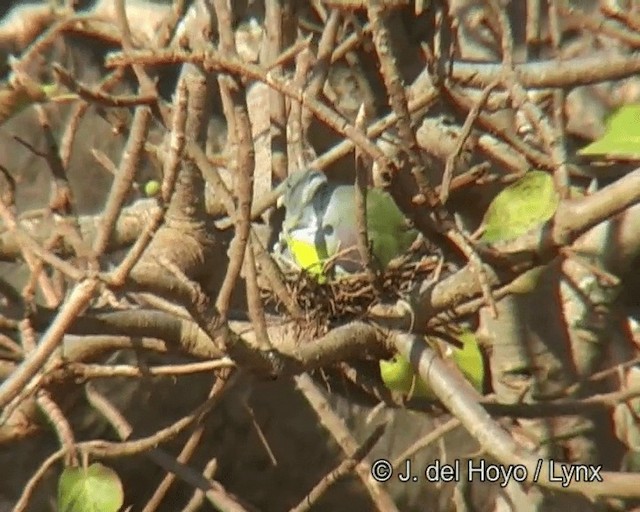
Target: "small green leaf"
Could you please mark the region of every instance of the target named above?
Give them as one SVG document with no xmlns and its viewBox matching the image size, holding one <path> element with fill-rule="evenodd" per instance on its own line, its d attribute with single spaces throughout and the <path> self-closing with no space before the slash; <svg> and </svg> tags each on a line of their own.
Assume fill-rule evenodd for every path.
<svg viewBox="0 0 640 512">
<path fill-rule="evenodd" d="M 124 500 L 124 494 L 122 484 L 116 472 L 100 463 L 95 463 L 86 468 L 79 468 L 67 467 L 61 475 L 58 484 L 58 512 L 116 512 L 122 507 Z"/>
<path fill-rule="evenodd" d="M 577 152 L 582 155 L 592 155 L 625 158 L 640 158 L 640 104 L 624 105 L 616 111 L 609 117 L 604 135 Z"/>
<path fill-rule="evenodd" d="M 153 197 L 159 193 L 161 187 L 160 183 L 156 180 L 150 180 L 145 183 L 144 190 L 147 197 Z"/>
<path fill-rule="evenodd" d="M 463 332 L 456 337 L 462 344 L 462 348 L 452 348 L 451 357 L 466 378 L 473 386 L 477 390 L 482 393 L 484 389 L 485 372 L 484 361 L 477 339 L 474 333 L 468 330 L 463 330 Z"/>
<path fill-rule="evenodd" d="M 5 83 L 0 86 L 0 124 L 15 116 L 33 104 L 40 103 L 53 99 L 58 90 L 57 84 L 41 84 L 30 79 L 24 78 L 22 83 L 16 84 L 11 84 Z M 56 100 L 64 97 L 59 95 Z"/>
<path fill-rule="evenodd" d="M 413 397 L 421 397 L 433 400 L 437 397 L 426 383 L 420 379 L 407 359 L 397 353 L 392 359 L 379 361 L 381 380 L 389 390 Z M 474 333 L 468 330 L 464 330 L 456 337 L 461 343 L 463 347 L 459 348 L 447 345 L 448 349 L 442 357 L 455 363 L 470 384 L 481 393 L 484 391 L 485 369 L 484 359 Z"/>
<path fill-rule="evenodd" d="M 481 238 L 482 242 L 491 243 L 512 239 L 521 235 L 552 217 L 559 203 L 559 197 L 555 189 L 552 176 L 543 171 L 531 170 L 524 175 L 521 179 L 502 190 L 494 199 L 490 205 L 483 220 L 485 230 Z"/>
<path fill-rule="evenodd" d="M 412 397 L 422 397 L 432 399 L 436 398 L 434 394 L 422 380 L 417 377 L 409 361 L 401 355 L 397 354 L 392 359 L 379 361 L 381 379 L 387 389 Z"/>
<path fill-rule="evenodd" d="M 546 267 L 542 265 L 540 266 L 534 267 L 520 275 L 511 282 L 509 289 L 511 293 L 524 295 L 533 291 L 537 286 L 541 276 Z"/>
</svg>

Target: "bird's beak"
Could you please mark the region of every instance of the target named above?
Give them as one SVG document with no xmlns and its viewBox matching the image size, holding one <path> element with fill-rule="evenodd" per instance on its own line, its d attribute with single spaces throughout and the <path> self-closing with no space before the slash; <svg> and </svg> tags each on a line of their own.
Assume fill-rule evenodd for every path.
<svg viewBox="0 0 640 512">
<path fill-rule="evenodd" d="M 277 208 L 282 208 L 284 205 L 284 195 L 281 195 L 277 198 L 276 203 Z"/>
</svg>

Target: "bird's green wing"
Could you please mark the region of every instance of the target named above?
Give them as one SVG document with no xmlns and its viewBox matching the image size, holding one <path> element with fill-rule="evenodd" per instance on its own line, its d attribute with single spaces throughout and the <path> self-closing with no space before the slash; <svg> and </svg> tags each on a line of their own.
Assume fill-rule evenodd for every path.
<svg viewBox="0 0 640 512">
<path fill-rule="evenodd" d="M 391 260 L 405 253 L 416 239 L 418 232 L 409 226 L 408 220 L 400 210 L 391 196 L 387 193 L 378 189 L 370 189 L 367 194 L 367 228 L 369 241 L 372 246 L 372 254 L 383 269 Z"/>
</svg>

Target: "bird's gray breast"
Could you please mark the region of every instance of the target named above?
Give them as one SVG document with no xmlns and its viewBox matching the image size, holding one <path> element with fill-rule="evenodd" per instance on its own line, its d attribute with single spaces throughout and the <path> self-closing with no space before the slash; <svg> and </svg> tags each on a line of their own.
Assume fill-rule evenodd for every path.
<svg viewBox="0 0 640 512">
<path fill-rule="evenodd" d="M 340 256 L 336 260 L 336 264 L 347 272 L 356 272 L 362 269 L 361 261 L 357 247 L 358 231 L 355 202 L 354 187 L 347 185 L 340 185 L 328 190 L 319 199 L 317 212 L 321 212 L 319 234 L 330 256 L 339 252 Z"/>
</svg>

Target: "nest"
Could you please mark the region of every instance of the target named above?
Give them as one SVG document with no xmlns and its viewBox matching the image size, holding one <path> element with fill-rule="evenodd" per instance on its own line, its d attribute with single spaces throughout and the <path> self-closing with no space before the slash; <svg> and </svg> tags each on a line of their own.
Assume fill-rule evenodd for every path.
<svg viewBox="0 0 640 512">
<path fill-rule="evenodd" d="M 430 252 L 411 252 L 403 257 L 393 261 L 385 270 L 377 272 L 372 276 L 365 271 L 341 276 L 332 275 L 331 262 L 326 263 L 323 274 L 328 277 L 324 282 L 318 281 L 318 276 L 301 270 L 283 271 L 288 297 L 294 301 L 304 313 L 302 318 L 296 318 L 296 328 L 307 334 L 302 339 L 311 339 L 324 335 L 333 326 L 357 320 L 366 321 L 371 315 L 371 309 L 380 304 L 395 304 L 398 300 L 405 299 L 419 283 L 437 278 L 443 270 L 449 271 L 448 265 L 443 265 L 443 258 Z M 360 359 L 344 362 L 312 372 L 312 376 L 327 389 L 360 403 L 371 406 L 383 400 L 389 404 L 390 396 L 380 379 L 378 358 L 367 356 Z M 264 304 L 275 313 L 284 316 L 288 315 L 286 306 L 268 286 L 261 286 Z M 434 404 L 419 400 L 421 410 L 433 410 Z"/>
<path fill-rule="evenodd" d="M 394 304 L 399 299 L 407 297 L 412 288 L 422 281 L 432 278 L 439 270 L 441 259 L 437 256 L 425 256 L 417 260 L 403 260 L 391 263 L 385 270 L 377 272 L 372 276 L 366 272 L 361 272 L 339 276 L 332 276 L 331 262 L 325 266 L 324 273 L 328 278 L 321 283 L 316 276 L 304 271 L 289 271 L 284 273 L 285 283 L 289 296 L 295 301 L 305 314 L 304 322 L 312 322 L 325 328 L 319 331 L 325 331 L 333 324 L 366 319 L 371 308 L 380 304 Z M 264 287 L 262 291 L 265 304 L 277 314 L 287 314 L 286 308 L 278 296 L 269 288 Z"/>
</svg>

